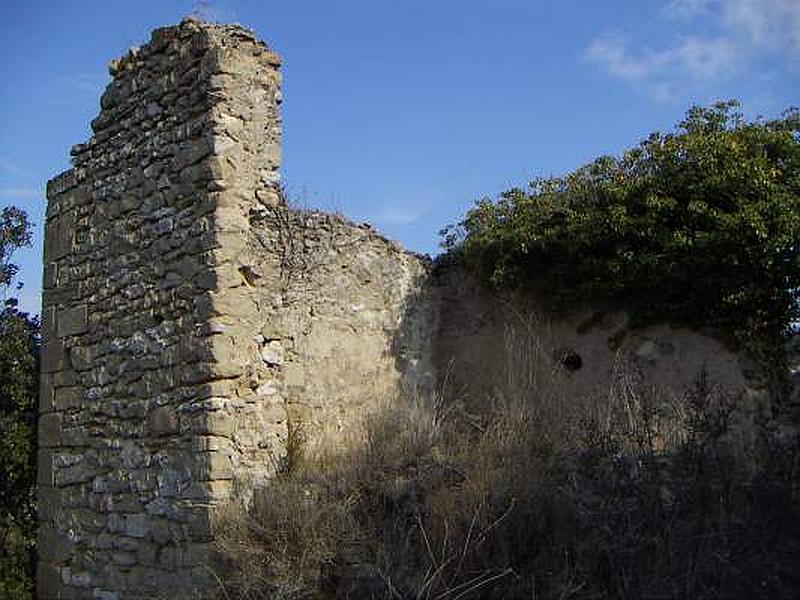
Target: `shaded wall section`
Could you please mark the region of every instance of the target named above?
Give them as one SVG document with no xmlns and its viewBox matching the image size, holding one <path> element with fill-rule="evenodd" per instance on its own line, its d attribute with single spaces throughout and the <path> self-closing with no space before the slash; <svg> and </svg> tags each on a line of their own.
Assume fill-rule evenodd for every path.
<svg viewBox="0 0 800 600">
<path fill-rule="evenodd" d="M 222 302 L 232 310 L 228 316 L 221 318 L 221 329 L 231 338 L 231 360 L 242 369 L 240 376 L 229 382 L 234 388 L 228 395 L 228 409 L 235 421 L 232 452 L 236 478 L 244 483 L 242 494 L 246 499 L 255 487 L 266 484 L 276 473 L 289 468 L 298 455 L 323 439 L 330 449 L 355 432 L 363 418 L 403 395 L 428 394 L 434 383 L 430 350 L 437 308 L 430 296 L 420 297 L 417 293 L 428 274 L 428 261 L 405 251 L 370 228 L 333 215 L 290 209 L 283 204 L 267 207 L 242 204 L 242 214 L 250 214 L 244 251 L 237 255 L 235 266 L 240 281 L 226 290 Z"/>
<path fill-rule="evenodd" d="M 434 344 L 435 365 L 441 385 L 446 386 L 448 396 L 459 398 L 477 408 L 494 398 L 517 394 L 553 394 L 565 401 L 594 398 L 601 399 L 626 393 L 655 391 L 666 401 L 680 401 L 703 375 L 709 383 L 720 386 L 733 394 L 744 393 L 754 401 L 753 407 L 766 401 L 765 383 L 759 381 L 756 366 L 711 337 L 688 329 L 661 325 L 632 329 L 625 314 L 621 312 L 582 309 L 560 314 L 545 310 L 533 293 L 496 293 L 487 289 L 458 267 L 448 267 L 439 271 L 431 284 L 441 301 L 440 324 Z"/>
</svg>

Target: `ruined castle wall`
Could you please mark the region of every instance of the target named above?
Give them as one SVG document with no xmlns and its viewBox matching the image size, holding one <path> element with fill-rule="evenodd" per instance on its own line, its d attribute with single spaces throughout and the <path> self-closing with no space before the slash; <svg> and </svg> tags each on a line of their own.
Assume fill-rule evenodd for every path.
<svg viewBox="0 0 800 600">
<path fill-rule="evenodd" d="M 247 89 L 254 103 L 272 106 L 277 88 L 277 57 L 239 28 L 214 28 L 187 21 L 180 26 L 154 31 L 151 42 L 110 65 L 114 78 L 101 99 L 101 113 L 92 123 L 94 134 L 88 143 L 73 148 L 73 168 L 49 182 L 46 230 L 39 468 L 39 532 L 38 595 L 42 598 L 142 598 L 169 589 L 186 596 L 210 577 L 207 568 L 211 536 L 209 507 L 232 492 L 231 460 L 220 450 L 231 436 L 230 424 L 214 411 L 216 386 L 230 376 L 212 320 L 215 292 L 224 276 L 220 247 L 231 230 L 223 212 L 233 165 L 224 152 L 234 144 L 248 144 L 234 136 L 244 120 L 255 116 L 232 104 L 226 89 L 242 55 L 259 68 L 247 74 L 261 84 Z M 275 115 L 268 113 L 258 123 L 272 128 Z"/>
<path fill-rule="evenodd" d="M 655 392 L 664 402 L 679 404 L 701 375 L 709 382 L 736 394 L 745 391 L 752 396 L 759 384 L 753 380 L 752 365 L 716 339 L 687 329 L 660 325 L 632 330 L 624 313 L 584 309 L 558 314 L 545 310 L 534 294 L 493 293 L 456 267 L 440 273 L 434 284 L 441 299 L 440 325 L 435 342 L 436 367 L 441 382 L 448 387 L 448 395 L 461 398 L 475 406 L 485 405 L 490 398 L 539 395 L 571 402 L 586 400 L 620 399 L 631 393 L 646 395 Z"/>
<path fill-rule="evenodd" d="M 429 297 L 418 303 L 416 294 L 429 269 L 427 260 L 407 252 L 365 226 L 359 226 L 337 216 L 289 209 L 279 194 L 247 192 L 247 174 L 263 163 L 262 152 L 239 154 L 237 184 L 243 187 L 226 192 L 231 207 L 219 220 L 231 233 L 218 248 L 217 287 L 213 289 L 209 325 L 226 379 L 214 382 L 209 406 L 231 433 L 218 447 L 231 461 L 237 498 L 248 502 L 254 489 L 267 484 L 274 475 L 289 468 L 300 452 L 321 440 L 342 440 L 366 415 L 405 392 L 411 394 L 429 390 L 433 384 L 431 349 L 436 307 Z"/>
<path fill-rule="evenodd" d="M 546 315 L 532 296 L 500 296 L 489 293 L 455 268 L 433 275 L 429 260 L 403 250 L 371 229 L 338 216 L 288 208 L 280 192 L 281 91 L 278 57 L 242 28 L 188 22 L 155 31 L 150 42 L 110 65 L 114 78 L 103 96 L 91 141 L 73 148 L 73 168 L 49 182 L 46 230 L 39 468 L 39 557 L 37 581 L 39 598 L 156 598 L 161 591 L 186 599 L 212 587 L 215 509 L 233 499 L 247 502 L 254 492 L 319 441 L 346 441 L 365 416 L 403 398 L 430 398 L 434 392 L 465 400 L 476 408 L 507 394 L 551 394 L 563 400 L 603 396 L 632 381 L 680 397 L 704 368 L 712 379 L 736 388 L 746 384 L 739 359 L 711 338 L 664 326 L 630 332 L 623 314 Z"/>
<path fill-rule="evenodd" d="M 411 395 L 429 389 L 433 381 L 430 351 L 435 319 L 434 303 L 415 294 L 430 267 L 426 260 L 404 251 L 370 229 L 333 216 L 288 210 L 280 194 L 280 79 L 278 57 L 242 28 L 188 22 L 154 32 L 151 41 L 110 65 L 114 77 L 103 97 L 92 140 L 73 149 L 73 168 L 49 182 L 45 259 L 44 325 L 39 466 L 40 533 L 37 583 L 39 598 L 144 598 L 166 590 L 187 598 L 212 585 L 215 508 L 234 498 L 247 501 L 254 489 L 288 466 L 300 448 L 330 433 L 344 437 L 363 416 L 404 391 Z"/>
<path fill-rule="evenodd" d="M 434 332 L 435 307 L 430 298 L 419 298 L 416 293 L 428 272 L 427 261 L 400 248 L 364 225 L 356 225 L 336 216 L 292 209 L 277 205 L 252 214 L 247 253 L 240 257 L 240 269 L 245 275 L 245 283 L 236 290 L 236 302 L 246 303 L 236 325 L 244 342 L 245 375 L 237 392 L 241 406 L 237 420 L 244 475 L 256 476 L 255 485 L 261 485 L 278 470 L 288 468 L 297 455 L 322 440 L 334 446 L 354 432 L 362 418 L 402 395 L 426 394 L 433 384 L 430 341 Z M 271 456 L 267 459 L 255 449 L 265 446 L 257 440 L 272 430 L 273 438 L 266 446 Z M 261 409 L 265 418 L 256 417 Z"/>
</svg>

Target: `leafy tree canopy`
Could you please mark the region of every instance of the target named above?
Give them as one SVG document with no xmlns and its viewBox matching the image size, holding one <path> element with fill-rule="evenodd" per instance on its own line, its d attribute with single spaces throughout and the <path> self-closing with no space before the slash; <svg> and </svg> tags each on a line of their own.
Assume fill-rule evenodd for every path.
<svg viewBox="0 0 800 600">
<path fill-rule="evenodd" d="M 37 319 L 18 310 L 16 299 L 7 295 L 18 268 L 10 261 L 15 250 L 30 244 L 31 236 L 30 226 L 26 213 L 16 207 L 7 207 L 0 214 L 0 296 L 4 299 L 0 305 L 0 598 L 29 598 L 32 589 L 35 518 L 35 438 L 36 396 L 38 381 L 39 324 Z"/>
<path fill-rule="evenodd" d="M 737 335 L 737 339 L 779 340 L 800 317 L 800 111 L 790 108 L 780 119 L 747 121 L 737 111 L 738 103 L 732 100 L 707 107 L 692 107 L 673 133 L 655 133 L 619 157 L 603 157 L 563 177 L 536 179 L 528 189 L 510 189 L 495 200 L 479 200 L 460 223 L 443 231 L 447 259 L 461 261 L 487 283 L 500 288 L 536 288 L 555 308 L 597 303 L 626 308 L 635 323 L 673 322 Z"/>
<path fill-rule="evenodd" d="M 4 288 L 10 285 L 18 270 L 17 266 L 10 262 L 13 252 L 21 247 L 30 245 L 31 239 L 31 227 L 26 213 L 17 207 L 11 206 L 3 208 L 0 214 L 0 287 Z"/>
</svg>

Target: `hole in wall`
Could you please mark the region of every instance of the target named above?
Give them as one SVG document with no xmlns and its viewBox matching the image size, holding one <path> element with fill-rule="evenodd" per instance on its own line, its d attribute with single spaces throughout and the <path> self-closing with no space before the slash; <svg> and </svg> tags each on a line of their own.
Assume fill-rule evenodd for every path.
<svg viewBox="0 0 800 600">
<path fill-rule="evenodd" d="M 248 266 L 241 266 L 238 270 L 244 280 L 246 284 L 252 287 L 256 285 L 257 281 L 260 277 L 260 274 L 255 271 L 252 267 Z"/>
<path fill-rule="evenodd" d="M 570 347 L 561 347 L 555 351 L 554 356 L 555 360 L 566 370 L 570 372 L 575 372 L 581 369 L 583 365 L 583 360 L 581 356 L 577 351 Z"/>
</svg>

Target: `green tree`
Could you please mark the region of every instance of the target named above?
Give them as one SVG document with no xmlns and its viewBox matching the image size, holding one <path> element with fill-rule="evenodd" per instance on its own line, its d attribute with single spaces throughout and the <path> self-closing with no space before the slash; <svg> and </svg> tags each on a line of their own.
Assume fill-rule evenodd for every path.
<svg viewBox="0 0 800 600">
<path fill-rule="evenodd" d="M 620 157 L 603 157 L 565 176 L 535 180 L 527 190 L 515 189 L 502 193 L 497 201 L 480 200 L 459 224 L 443 231 L 447 259 L 462 261 L 487 283 L 500 288 L 536 287 L 553 306 L 569 308 L 584 303 L 624 306 L 637 324 L 665 321 L 709 329 L 751 346 L 753 339 L 774 346 L 797 322 L 800 284 L 800 111 L 788 109 L 780 119 L 748 122 L 737 112 L 738 103 L 732 100 L 707 107 L 692 107 L 673 133 L 655 133 Z"/>
<path fill-rule="evenodd" d="M 17 302 L 10 292 L 18 269 L 11 261 L 14 251 L 31 243 L 31 227 L 25 212 L 14 207 L 6 207 L 0 214 L 0 289 L 3 297 L 0 312 L 0 598 L 27 598 L 31 596 L 33 584 L 35 525 L 35 452 L 36 394 L 38 387 L 39 326 L 37 319 L 19 310 Z"/>
</svg>

